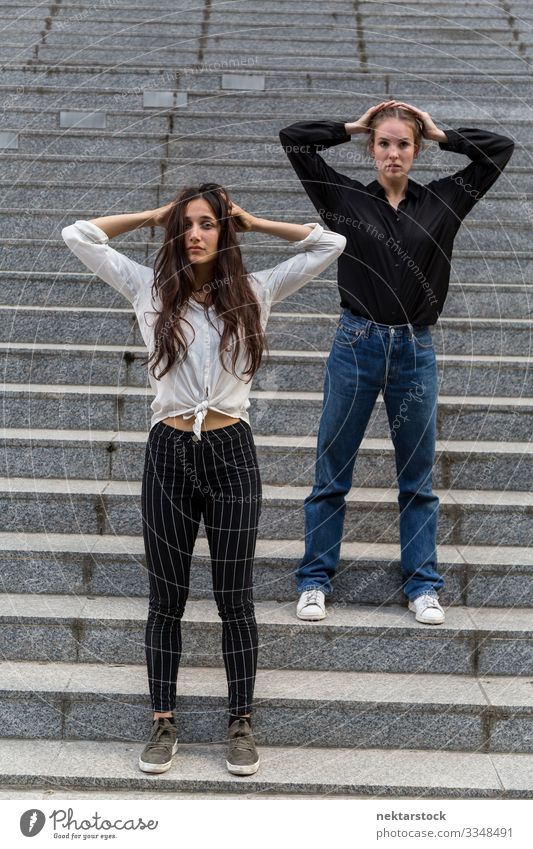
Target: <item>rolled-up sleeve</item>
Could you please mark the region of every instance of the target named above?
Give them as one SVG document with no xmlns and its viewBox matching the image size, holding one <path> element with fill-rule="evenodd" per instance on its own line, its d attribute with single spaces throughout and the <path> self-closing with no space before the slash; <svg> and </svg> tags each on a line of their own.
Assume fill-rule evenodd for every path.
<svg viewBox="0 0 533 849">
<path fill-rule="evenodd" d="M 88 220 L 78 220 L 72 224 L 63 228 L 61 234 L 64 241 L 68 247 L 80 260 L 86 267 L 128 299 L 132 304 L 152 285 L 154 273 L 153 269 L 136 262 L 110 246 L 108 235 L 100 228 Z"/>
<path fill-rule="evenodd" d="M 293 244 L 303 250 L 274 267 L 257 272 L 251 275 L 263 290 L 268 300 L 271 304 L 279 302 L 293 293 L 317 276 L 338 258 L 345 248 L 346 240 L 344 236 L 327 230 L 318 223 L 308 223 L 313 229 L 306 238 Z"/>
</svg>

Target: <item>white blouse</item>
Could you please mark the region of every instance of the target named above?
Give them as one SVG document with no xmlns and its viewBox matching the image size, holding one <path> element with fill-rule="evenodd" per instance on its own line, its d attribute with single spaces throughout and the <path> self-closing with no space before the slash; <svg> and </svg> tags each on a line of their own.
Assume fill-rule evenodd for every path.
<svg viewBox="0 0 533 849">
<path fill-rule="evenodd" d="M 194 416 L 193 431 L 201 440 L 201 426 L 208 409 L 249 422 L 248 410 L 251 385 L 250 375 L 238 379 L 231 372 L 231 353 L 229 348 L 224 354 L 227 371 L 221 366 L 219 350 L 223 323 L 211 305 L 208 322 L 203 304 L 191 298 L 184 316 L 190 324 L 182 323 L 189 348 L 185 362 L 175 364 L 160 380 L 147 371 L 155 397 L 151 405 L 152 412 L 151 428 L 164 418 L 180 415 L 186 419 Z M 141 333 L 151 355 L 155 347 L 153 327 L 161 306 L 159 299 L 153 301 L 151 289 L 154 278 L 153 268 L 138 263 L 110 247 L 108 237 L 102 229 L 87 220 L 78 220 L 62 230 L 62 237 L 69 248 L 89 269 L 125 296 L 134 308 Z M 272 305 L 293 293 L 329 266 L 344 250 L 346 243 L 344 236 L 328 231 L 317 223 L 306 238 L 294 244 L 303 250 L 271 268 L 249 274 L 249 279 L 260 304 L 262 327 L 266 327 Z M 242 345 L 235 369 L 237 375 L 243 374 L 246 364 L 246 354 Z"/>
</svg>

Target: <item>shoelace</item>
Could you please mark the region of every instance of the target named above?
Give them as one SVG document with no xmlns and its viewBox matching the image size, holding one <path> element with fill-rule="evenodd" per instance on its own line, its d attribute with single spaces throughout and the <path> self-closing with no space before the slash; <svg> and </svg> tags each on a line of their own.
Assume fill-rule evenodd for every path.
<svg viewBox="0 0 533 849">
<path fill-rule="evenodd" d="M 318 594 L 320 591 L 316 588 L 311 588 L 306 591 L 305 600 L 305 606 L 311 604 L 318 604 L 319 597 Z"/>
<path fill-rule="evenodd" d="M 236 748 L 246 750 L 252 750 L 254 745 L 251 735 L 244 730 L 246 724 L 242 723 L 239 723 L 239 727 L 237 733 L 232 738 L 232 745 Z"/>
<path fill-rule="evenodd" d="M 161 723 L 158 728 L 154 731 L 153 739 L 149 741 L 149 746 L 152 748 L 159 746 L 171 745 L 171 738 L 166 742 L 161 740 L 163 735 L 168 735 L 170 730 L 169 726 L 165 724 Z"/>
<path fill-rule="evenodd" d="M 422 597 L 426 605 L 426 606 L 430 607 L 439 608 L 440 606 L 437 598 L 433 596 L 428 595 Z"/>
</svg>

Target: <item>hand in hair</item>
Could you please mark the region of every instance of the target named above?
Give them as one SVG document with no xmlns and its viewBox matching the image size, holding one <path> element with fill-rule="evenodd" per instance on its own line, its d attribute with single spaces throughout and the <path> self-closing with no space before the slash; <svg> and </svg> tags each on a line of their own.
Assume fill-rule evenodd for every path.
<svg viewBox="0 0 533 849">
<path fill-rule="evenodd" d="M 356 132 L 369 132 L 371 119 L 380 111 L 385 108 L 396 105 L 396 101 L 392 100 L 384 101 L 369 109 L 356 121 L 352 123 L 347 123 L 346 125 L 347 132 L 351 133 Z"/>
<path fill-rule="evenodd" d="M 446 134 L 436 126 L 428 112 L 425 112 L 410 104 L 400 101 L 394 101 L 393 105 L 411 111 L 420 122 L 422 126 L 422 134 L 424 139 L 439 141 L 446 141 Z"/>
<path fill-rule="evenodd" d="M 230 201 L 229 210 L 230 214 L 233 219 L 236 228 L 238 232 L 252 231 L 255 219 L 252 215 L 244 210 L 233 201 Z"/>
<path fill-rule="evenodd" d="M 154 226 L 158 226 L 166 228 L 167 223 L 169 214 L 171 209 L 174 205 L 174 200 L 161 207 L 154 209 L 152 219 Z"/>
</svg>

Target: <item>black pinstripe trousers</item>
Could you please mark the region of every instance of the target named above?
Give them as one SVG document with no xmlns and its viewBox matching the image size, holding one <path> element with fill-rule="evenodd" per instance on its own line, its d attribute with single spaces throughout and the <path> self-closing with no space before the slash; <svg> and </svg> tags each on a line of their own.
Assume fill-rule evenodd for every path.
<svg viewBox="0 0 533 849">
<path fill-rule="evenodd" d="M 241 421 L 233 425 L 203 432 L 199 442 L 192 432 L 185 432 L 159 421 L 151 430 L 147 441 L 142 488 L 143 532 L 150 588 L 148 616 L 145 635 L 146 656 L 152 708 L 159 713 L 175 709 L 177 676 L 182 649 L 181 622 L 188 594 L 192 554 L 201 518 L 203 519 L 211 557 L 213 590 L 222 626 L 222 651 L 227 676 L 230 713 L 240 715 L 250 713 L 256 672 L 258 639 L 253 600 L 253 562 L 261 504 L 261 483 L 252 432 L 248 424 Z"/>
</svg>

